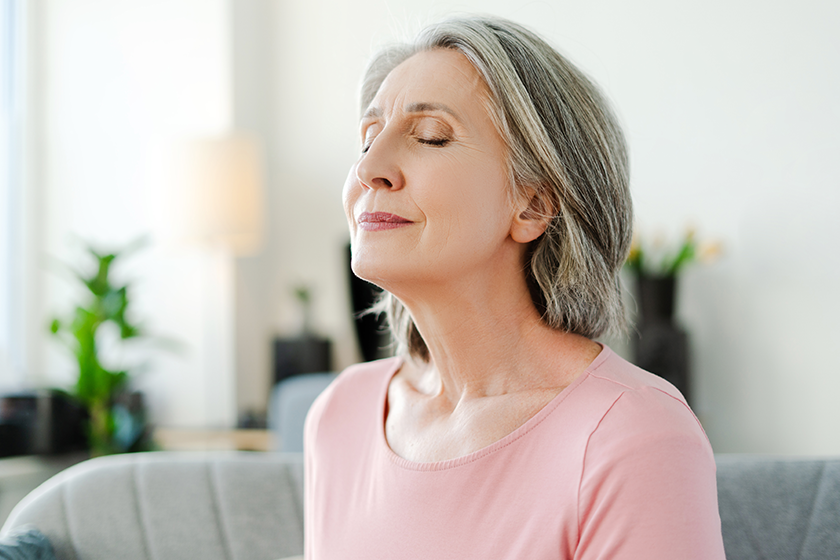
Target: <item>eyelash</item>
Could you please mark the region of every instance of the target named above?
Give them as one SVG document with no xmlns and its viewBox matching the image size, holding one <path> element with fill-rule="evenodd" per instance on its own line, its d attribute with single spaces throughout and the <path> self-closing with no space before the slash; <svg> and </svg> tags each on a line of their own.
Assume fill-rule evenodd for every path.
<svg viewBox="0 0 840 560">
<path fill-rule="evenodd" d="M 438 147 L 442 147 L 449 143 L 451 139 L 445 138 L 436 138 L 432 139 L 418 138 L 417 141 L 422 144 Z M 372 144 L 372 142 L 362 147 L 361 153 L 363 154 L 367 153 L 370 148 Z"/>
<path fill-rule="evenodd" d="M 438 138 L 430 139 L 418 138 L 418 142 L 424 144 L 433 146 L 440 147 L 444 146 L 449 143 L 450 140 L 447 138 Z"/>
</svg>

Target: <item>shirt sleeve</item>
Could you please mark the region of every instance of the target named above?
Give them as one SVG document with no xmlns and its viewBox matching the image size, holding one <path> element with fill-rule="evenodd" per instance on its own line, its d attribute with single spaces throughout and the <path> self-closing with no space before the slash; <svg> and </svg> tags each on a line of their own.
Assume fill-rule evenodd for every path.
<svg viewBox="0 0 840 560">
<path fill-rule="evenodd" d="M 684 402 L 656 388 L 647 387 L 625 391 L 619 396 L 591 435 L 585 452 L 578 503 L 579 541 L 574 560 L 610 559 L 615 560 L 725 560 L 717 500 L 715 463 L 710 444 L 696 418 Z"/>
</svg>

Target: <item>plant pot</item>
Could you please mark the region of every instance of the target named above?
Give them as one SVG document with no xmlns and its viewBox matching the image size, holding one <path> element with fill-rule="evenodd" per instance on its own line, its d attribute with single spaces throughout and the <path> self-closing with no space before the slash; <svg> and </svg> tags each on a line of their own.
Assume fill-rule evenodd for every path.
<svg viewBox="0 0 840 560">
<path fill-rule="evenodd" d="M 640 315 L 632 340 L 634 355 L 634 363 L 641 368 L 663 377 L 677 388 L 687 400 L 690 400 L 689 352 L 689 341 L 687 332 L 676 324 L 674 318 L 677 282 L 675 276 L 660 277 L 641 275 L 637 277 L 637 298 Z"/>
<path fill-rule="evenodd" d="M 106 402 L 100 402 L 90 405 L 88 409 L 90 416 L 88 432 L 88 441 L 92 456 L 98 456 L 129 452 L 146 451 L 151 449 L 146 416 L 145 404 L 142 393 L 135 391 L 121 391 Z"/>
<path fill-rule="evenodd" d="M 637 279 L 637 291 L 642 323 L 657 323 L 664 322 L 673 323 L 677 282 L 675 276 L 663 276 L 665 277 L 640 275 Z"/>
</svg>

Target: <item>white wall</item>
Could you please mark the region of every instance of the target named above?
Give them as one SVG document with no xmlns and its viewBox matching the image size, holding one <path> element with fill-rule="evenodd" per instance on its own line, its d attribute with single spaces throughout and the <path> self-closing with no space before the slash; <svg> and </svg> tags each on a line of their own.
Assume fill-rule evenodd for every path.
<svg viewBox="0 0 840 560">
<path fill-rule="evenodd" d="M 360 0 L 352 3 L 302 0 L 292 2 L 257 2 L 273 20 L 273 113 L 275 201 L 271 211 L 276 222 L 269 257 L 276 272 L 270 284 L 273 320 L 283 324 L 291 312 L 287 288 L 297 278 L 312 282 L 317 289 L 321 327 L 352 353 L 348 322 L 334 311 L 345 305 L 343 280 L 336 261 L 345 234 L 339 199 L 344 177 L 357 152 L 355 88 L 371 48 L 452 10 L 485 12 L 510 17 L 539 31 L 592 76 L 612 98 L 627 132 L 632 155 L 633 185 L 639 224 L 649 231 L 658 227 L 675 234 L 691 222 L 701 234 L 725 242 L 725 255 L 714 265 L 694 268 L 684 276 L 679 317 L 692 335 L 696 407 L 717 452 L 840 453 L 840 409 L 833 398 L 840 390 L 840 368 L 829 352 L 840 335 L 837 250 L 832 240 L 840 236 L 838 175 L 834 163 L 840 150 L 840 35 L 840 5 L 816 0 L 766 2 L 717 0 L 692 4 L 651 0 L 636 2 L 503 1 L 417 2 L 406 0 Z"/>
<path fill-rule="evenodd" d="M 232 121 L 229 10 L 224 0 L 45 0 L 41 7 L 42 144 L 38 147 L 39 187 L 43 195 L 40 218 L 42 234 L 40 278 L 44 293 L 34 313 L 40 318 L 31 327 L 39 343 L 29 365 L 32 376 L 47 384 L 69 384 L 74 377 L 74 366 L 63 349 L 45 337 L 48 316 L 72 312 L 74 282 L 58 272 L 53 259 L 76 264 L 84 255 L 78 240 L 85 239 L 106 249 L 118 248 L 140 236 L 151 233 L 153 244 L 115 271 L 123 279 L 133 279 L 134 312 L 151 333 L 176 339 L 184 346 L 180 353 L 158 352 L 147 372 L 138 378 L 138 385 L 148 393 L 153 419 L 162 424 L 180 426 L 209 426 L 232 422 L 207 381 L 213 347 L 208 338 L 208 326 L 214 319 L 204 304 L 207 291 L 218 285 L 206 272 L 215 262 L 212 256 L 194 249 L 169 247 L 153 235 L 160 229 L 160 203 L 166 199 L 166 156 L 179 139 L 195 135 L 218 134 L 228 129 Z"/>
<path fill-rule="evenodd" d="M 264 253 L 237 263 L 237 359 L 239 408 L 264 407 L 269 374 L 269 339 L 275 333 L 293 333 L 300 323 L 291 288 L 305 282 L 315 293 L 316 327 L 336 341 L 336 368 L 357 359 L 349 318 L 343 250 L 347 237 L 340 201 L 341 185 L 356 154 L 356 85 L 372 48 L 451 11 L 488 11 L 534 27 L 596 79 L 614 101 L 629 138 L 637 214 L 642 227 L 676 232 L 691 222 L 705 235 L 725 242 L 725 256 L 715 264 L 690 270 L 682 283 L 680 318 L 693 337 L 696 408 L 717 451 L 826 454 L 840 452 L 840 408 L 833 403 L 840 387 L 840 370 L 828 353 L 840 335 L 837 250 L 838 175 L 832 164 L 840 150 L 840 37 L 840 8 L 836 3 L 713 1 L 692 5 L 650 0 L 636 2 L 504 1 L 417 2 L 406 0 L 234 0 L 47 0 L 46 89 L 45 247 L 53 256 L 68 257 L 67 232 L 121 242 L 154 226 L 151 198 L 144 194 L 165 138 L 235 126 L 259 134 L 268 153 L 268 235 Z M 157 418 L 171 424 L 194 425 L 207 421 L 204 399 L 195 389 L 202 376 L 202 314 L 198 295 L 200 255 L 155 250 L 137 260 L 144 279 L 138 288 L 139 310 L 150 317 L 150 327 L 185 340 L 192 350 L 186 356 L 161 358 L 146 381 Z M 66 300 L 67 287 L 50 276 L 45 311 Z M 34 370 L 54 378 L 68 375 L 67 363 L 52 357 Z"/>
</svg>

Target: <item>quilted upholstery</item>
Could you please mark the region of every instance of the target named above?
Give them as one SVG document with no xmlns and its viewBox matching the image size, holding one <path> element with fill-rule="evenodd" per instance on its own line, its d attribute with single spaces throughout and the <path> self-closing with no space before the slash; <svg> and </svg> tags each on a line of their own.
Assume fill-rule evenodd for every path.
<svg viewBox="0 0 840 560">
<path fill-rule="evenodd" d="M 303 518 L 302 513 L 302 456 L 292 454 L 259 454 L 255 453 L 191 454 L 157 452 L 107 457 L 88 461 L 70 468 L 37 489 L 14 509 L 3 530 L 31 522 L 48 536 L 59 560 L 160 560 L 167 559 L 240 560 L 273 560 L 302 553 Z"/>
<path fill-rule="evenodd" d="M 742 456 L 717 456 L 719 505 L 727 560 L 840 560 L 840 460 L 772 460 Z"/>
</svg>

